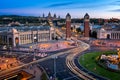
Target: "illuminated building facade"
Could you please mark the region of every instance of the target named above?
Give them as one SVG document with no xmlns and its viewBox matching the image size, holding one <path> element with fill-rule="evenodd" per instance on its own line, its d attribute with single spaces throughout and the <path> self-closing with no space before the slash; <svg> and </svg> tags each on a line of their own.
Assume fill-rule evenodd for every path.
<svg viewBox="0 0 120 80">
<path fill-rule="evenodd" d="M 100 39 L 118 39 L 119 41 L 120 37 L 120 31 L 114 30 L 106 30 L 103 28 L 102 28 L 98 30 L 97 33 L 97 38 Z"/>
<path fill-rule="evenodd" d="M 1 41 L 5 44 L 10 45 L 14 47 L 25 44 L 28 44 L 36 42 L 46 41 L 53 40 L 51 39 L 55 36 L 53 36 L 55 32 L 54 33 L 54 29 L 52 29 L 48 26 L 36 26 L 38 27 L 35 26 L 33 27 L 14 27 L 14 28 L 12 27 L 8 27 L 3 29 L 1 28 L 2 29 L 0 33 L 0 37 Z"/>
</svg>

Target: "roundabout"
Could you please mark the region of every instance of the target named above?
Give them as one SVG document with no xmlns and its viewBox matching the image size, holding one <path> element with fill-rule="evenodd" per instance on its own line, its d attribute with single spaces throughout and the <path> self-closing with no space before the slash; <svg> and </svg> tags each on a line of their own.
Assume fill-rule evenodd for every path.
<svg viewBox="0 0 120 80">
<path fill-rule="evenodd" d="M 77 58 L 80 54 L 81 57 L 82 53 L 83 52 L 90 48 L 91 47 L 87 44 L 83 42 L 78 40 L 77 43 L 78 41 L 78 46 L 75 50 L 74 48 L 74 51 L 70 52 L 72 53 L 70 54 L 66 57 L 66 64 L 69 69 L 75 74 L 77 75 L 75 76 L 77 76 L 84 80 L 97 80 L 95 79 L 100 80 L 105 80 L 107 79 L 103 77 L 95 74 L 89 71 L 82 66 L 80 64 L 82 63 L 79 64 L 77 60 Z M 86 60 L 89 62 L 89 61 L 87 58 Z M 84 62 L 83 60 L 82 62 Z"/>
<path fill-rule="evenodd" d="M 97 61 L 100 55 L 103 55 L 101 54 L 106 53 L 106 55 L 108 55 L 112 53 L 116 53 L 113 51 L 103 51 L 105 52 L 102 51 L 100 52 L 90 52 L 86 54 L 84 54 L 79 57 L 79 61 L 80 65 L 84 66 L 83 67 L 91 72 L 93 72 L 93 73 L 101 76 L 111 80 L 119 80 L 119 77 L 120 73 L 114 72 L 114 71 L 107 68 L 104 68 L 102 64 L 100 66 Z"/>
</svg>

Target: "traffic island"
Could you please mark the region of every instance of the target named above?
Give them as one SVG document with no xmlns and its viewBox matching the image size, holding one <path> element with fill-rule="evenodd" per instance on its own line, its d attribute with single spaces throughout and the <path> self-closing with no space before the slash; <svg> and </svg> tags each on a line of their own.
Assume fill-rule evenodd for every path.
<svg viewBox="0 0 120 80">
<path fill-rule="evenodd" d="M 120 73 L 113 72 L 98 65 L 99 64 L 95 61 L 98 60 L 99 56 L 103 54 L 104 53 L 106 53 L 106 55 L 113 53 L 117 53 L 114 51 L 107 51 L 101 52 L 103 51 L 99 52 L 93 52 L 81 55 L 79 59 L 79 61 L 80 65 L 81 65 L 85 68 L 91 72 L 95 73 L 96 74 L 107 78 L 113 80 L 119 80 L 119 77 Z"/>
</svg>

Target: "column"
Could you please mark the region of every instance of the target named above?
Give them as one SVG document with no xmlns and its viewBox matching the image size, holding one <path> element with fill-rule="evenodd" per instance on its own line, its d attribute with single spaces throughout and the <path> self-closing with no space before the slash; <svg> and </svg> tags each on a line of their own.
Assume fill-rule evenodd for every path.
<svg viewBox="0 0 120 80">
<path fill-rule="evenodd" d="M 117 33 L 115 33 L 115 39 L 117 39 Z"/>
<path fill-rule="evenodd" d="M 120 38 L 120 32 L 118 36 L 119 36 L 119 40 Z"/>
<path fill-rule="evenodd" d="M 118 33 L 116 33 L 116 39 L 118 39 L 118 35 L 117 37 Z"/>
<path fill-rule="evenodd" d="M 119 32 L 118 34 L 118 40 L 119 38 Z"/>
<path fill-rule="evenodd" d="M 115 34 L 115 40 L 116 38 L 116 32 Z"/>
<path fill-rule="evenodd" d="M 23 45 L 25 42 L 25 35 L 23 35 Z"/>
<path fill-rule="evenodd" d="M 111 33 L 111 40 L 113 37 L 113 33 Z"/>
<path fill-rule="evenodd" d="M 117 32 L 116 34 L 116 40 L 117 38 Z"/>
<path fill-rule="evenodd" d="M 113 40 L 115 36 L 113 32 Z"/>
<path fill-rule="evenodd" d="M 118 39 L 118 33 L 116 33 L 116 39 Z"/>
<path fill-rule="evenodd" d="M 119 40 L 119 33 L 117 33 L 118 35 L 117 36 Z"/>
<path fill-rule="evenodd" d="M 119 33 L 117 33 L 117 39 L 119 39 Z"/>
</svg>

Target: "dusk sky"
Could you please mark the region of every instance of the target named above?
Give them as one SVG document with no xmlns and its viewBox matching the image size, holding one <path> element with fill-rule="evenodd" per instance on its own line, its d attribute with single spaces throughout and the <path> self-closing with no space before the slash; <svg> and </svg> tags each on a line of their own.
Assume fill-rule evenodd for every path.
<svg viewBox="0 0 120 80">
<path fill-rule="evenodd" d="M 66 17 L 64 16 L 68 13 L 70 13 L 72 17 L 78 18 L 82 18 L 85 14 L 86 13 L 87 13 L 91 16 L 89 17 L 96 18 L 112 18 L 112 17 L 116 18 L 120 18 L 120 0 L 1 0 L 0 3 L 0 15 L 4 15 L 8 14 L 7 15 L 11 14 L 18 15 L 26 15 L 30 16 L 28 15 L 35 16 L 42 16 L 43 12 L 44 13 L 46 17 L 48 14 L 48 12 L 51 12 L 52 16 L 55 12 L 58 16 L 59 14 L 62 17 Z"/>
</svg>

